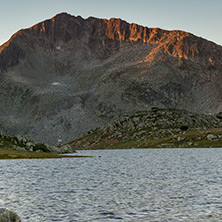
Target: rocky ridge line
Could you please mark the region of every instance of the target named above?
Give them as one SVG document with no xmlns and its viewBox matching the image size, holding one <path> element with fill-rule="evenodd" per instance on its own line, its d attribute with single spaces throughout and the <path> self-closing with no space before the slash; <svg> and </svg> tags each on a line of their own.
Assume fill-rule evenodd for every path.
<svg viewBox="0 0 222 222">
<path fill-rule="evenodd" d="M 103 127 L 90 131 L 82 137 L 79 138 L 69 143 L 74 149 L 100 149 L 129 148 L 138 148 L 136 147 L 145 148 L 178 147 L 202 147 L 218 146 L 221 147 L 222 143 L 222 115 L 213 116 L 202 114 L 195 114 L 184 110 L 166 109 L 153 108 L 151 111 L 138 112 L 131 116 L 126 116 Z M 205 139 L 207 143 L 202 143 Z M 212 141 L 212 144 L 208 143 Z"/>
<path fill-rule="evenodd" d="M 156 28 L 150 28 L 128 23 L 120 19 L 99 19 L 91 17 L 84 19 L 63 13 L 39 23 L 28 29 L 19 30 L 7 43 L 0 46 L 0 102 L 5 105 L 0 108 L 0 131 L 14 136 L 20 134 L 26 135 L 41 143 L 55 144 L 60 134 L 63 141 L 69 141 L 84 134 L 91 129 L 102 126 L 119 118 L 124 115 L 129 115 L 141 110 L 148 110 L 153 107 L 186 109 L 193 112 L 214 114 L 222 111 L 221 97 L 222 93 L 221 83 L 222 79 L 222 47 L 214 43 L 195 36 L 189 33 L 181 31 L 168 31 Z"/>
<path fill-rule="evenodd" d="M 220 59 L 217 57 L 221 55 L 221 49 L 222 47 L 199 37 L 197 37 L 190 33 L 178 30 L 169 31 L 158 28 L 150 28 L 138 25 L 134 23 L 130 24 L 123 20 L 112 18 L 108 20 L 91 17 L 84 19 L 80 16 L 75 17 L 66 13 L 61 13 L 52 18 L 39 23 L 28 29 L 21 29 L 10 38 L 7 42 L 0 46 L 0 52 L 1 60 L 0 67 L 3 70 L 16 65 L 26 56 L 28 56 L 23 48 L 18 44 L 20 40 L 22 40 L 34 47 L 32 40 L 33 39 L 37 38 L 38 44 L 44 47 L 46 51 L 51 52 L 62 49 L 55 46 L 58 43 L 65 44 L 73 41 L 78 42 L 82 41 L 90 48 L 104 47 L 115 52 L 120 46 L 122 41 L 123 42 L 146 43 L 156 45 L 154 52 L 161 50 L 165 53 L 178 58 L 187 60 L 190 58 L 200 61 L 201 56 L 208 54 L 208 60 L 209 66 L 216 67 L 221 64 Z M 208 42 L 207 47 L 204 45 Z M 103 57 L 107 57 L 104 53 Z"/>
</svg>

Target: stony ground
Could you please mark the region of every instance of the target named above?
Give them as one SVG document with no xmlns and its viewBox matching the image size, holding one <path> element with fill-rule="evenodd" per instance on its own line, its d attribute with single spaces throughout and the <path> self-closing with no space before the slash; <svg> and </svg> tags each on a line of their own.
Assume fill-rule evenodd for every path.
<svg viewBox="0 0 222 222">
<path fill-rule="evenodd" d="M 71 156 L 59 155 L 60 154 L 69 153 L 73 153 L 76 151 L 70 147 L 72 146 L 66 145 L 62 145 L 58 147 L 56 146 L 50 146 L 46 144 L 42 143 L 37 143 L 29 138 L 21 135 L 13 136 L 14 137 L 7 135 L 0 134 L 0 159 L 20 159 L 41 158 L 64 158 L 69 157 Z M 76 157 L 80 157 L 82 156 L 78 156 Z"/>
<path fill-rule="evenodd" d="M 212 115 L 196 114 L 183 110 L 153 108 L 151 111 L 138 112 L 131 116 L 124 116 L 119 120 L 100 128 L 98 128 L 89 132 L 83 136 L 69 143 L 74 149 L 104 149 L 127 148 L 163 148 L 170 147 L 168 148 L 185 147 L 222 147 L 222 124 L 221 115 L 214 116 Z"/>
</svg>

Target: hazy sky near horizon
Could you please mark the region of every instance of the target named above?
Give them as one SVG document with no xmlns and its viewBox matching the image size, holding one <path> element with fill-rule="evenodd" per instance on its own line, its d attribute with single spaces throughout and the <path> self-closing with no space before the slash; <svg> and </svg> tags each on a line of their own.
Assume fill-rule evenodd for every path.
<svg viewBox="0 0 222 222">
<path fill-rule="evenodd" d="M 0 28 L 1 32 L 0 37 L 0 45 L 7 41 L 15 32 L 23 28 L 28 28 L 39 22 L 50 18 L 61 12 L 66 12 L 75 16 L 79 15 L 85 18 L 92 16 L 100 18 L 120 18 L 130 23 L 137 23 L 137 24 L 149 27 L 157 27 L 169 30 L 174 30 L 174 29 L 187 31 L 216 43 L 222 45 L 222 0 L 34 0 L 0 0 L 0 7 L 1 11 L 0 16 Z"/>
</svg>

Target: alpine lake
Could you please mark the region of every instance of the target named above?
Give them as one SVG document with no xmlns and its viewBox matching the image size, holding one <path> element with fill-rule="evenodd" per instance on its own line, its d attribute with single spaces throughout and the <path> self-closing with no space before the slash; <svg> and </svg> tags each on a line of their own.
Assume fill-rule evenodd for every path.
<svg viewBox="0 0 222 222">
<path fill-rule="evenodd" d="M 110 150 L 90 150 L 78 151 L 77 155 L 93 156 L 93 158 L 35 159 L 0 160 L 0 207 L 6 208 L 13 211 L 19 215 L 23 222 L 50 222 L 54 221 L 69 222 L 97 221 L 101 222 L 112 221 L 201 221 L 222 221 L 222 148 L 180 148 L 176 149 L 132 149 Z"/>
</svg>

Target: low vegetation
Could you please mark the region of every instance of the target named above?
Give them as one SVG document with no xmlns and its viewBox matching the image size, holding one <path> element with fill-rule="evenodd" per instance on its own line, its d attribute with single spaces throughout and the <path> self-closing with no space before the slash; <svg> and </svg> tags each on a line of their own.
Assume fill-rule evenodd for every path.
<svg viewBox="0 0 222 222">
<path fill-rule="evenodd" d="M 46 144 L 40 143 L 36 143 L 32 140 L 24 136 L 19 135 L 17 136 L 12 136 L 0 134 L 0 159 L 23 159 L 44 158 L 67 158 L 84 157 L 82 156 L 58 155 L 60 154 L 65 153 L 74 153 L 75 151 L 71 149 L 71 147 L 67 145 L 66 145 L 59 147 L 50 146 Z"/>
<path fill-rule="evenodd" d="M 37 159 L 54 158 L 76 158 L 87 157 L 85 156 L 76 156 L 78 155 L 73 156 L 65 155 L 61 155 L 53 153 L 38 152 L 22 151 L 12 150 L 1 148 L 0 149 L 0 159 Z"/>
<path fill-rule="evenodd" d="M 9 150 L 26 151 L 42 152 L 51 153 L 61 153 L 59 154 L 66 153 L 74 153 L 75 151 L 68 145 L 62 145 L 58 147 L 54 146 L 50 146 L 46 144 L 42 143 L 37 143 L 29 138 L 25 136 L 19 135 L 15 136 L 11 136 L 2 134 L 0 134 L 0 148 L 9 149 Z"/>
<path fill-rule="evenodd" d="M 154 108 L 150 111 L 138 112 L 134 115 L 130 116 L 126 116 L 108 125 L 91 131 L 82 137 L 70 142 L 69 145 L 75 149 L 110 149 L 133 148 L 177 148 L 182 147 L 186 148 L 197 147 L 222 147 L 222 119 L 215 116 L 200 114 L 195 114 L 184 110 L 168 109 L 162 109 Z"/>
</svg>

